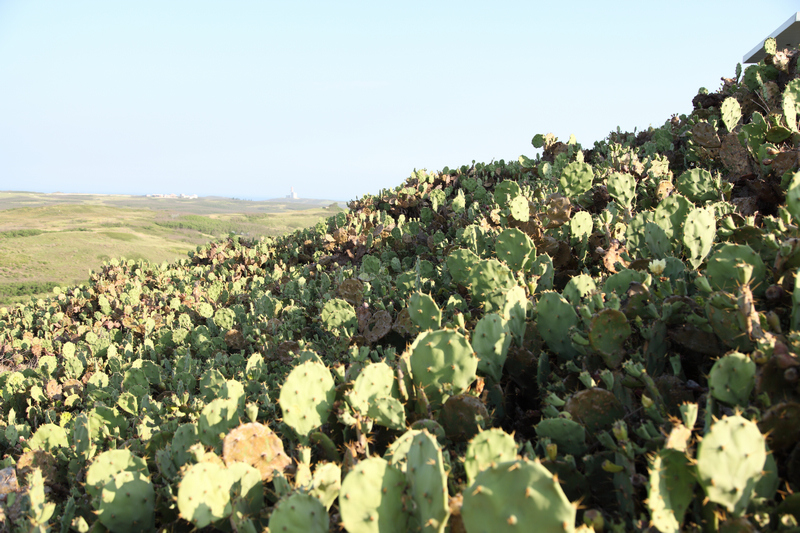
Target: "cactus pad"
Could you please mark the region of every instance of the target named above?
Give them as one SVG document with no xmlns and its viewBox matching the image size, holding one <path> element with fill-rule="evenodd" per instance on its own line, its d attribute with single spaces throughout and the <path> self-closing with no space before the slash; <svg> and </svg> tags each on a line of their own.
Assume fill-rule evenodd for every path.
<svg viewBox="0 0 800 533">
<path fill-rule="evenodd" d="M 766 459 L 765 441 L 756 424 L 738 415 L 726 417 L 715 422 L 699 444 L 696 457 L 698 478 L 709 500 L 724 506 L 728 511 L 738 516 L 744 512 L 750 500 L 757 482 L 761 475 Z"/>
<path fill-rule="evenodd" d="M 468 533 L 491 532 L 500 533 L 530 531 L 533 524 L 537 532 L 548 533 L 573 533 L 577 510 L 565 496 L 557 480 L 541 463 L 524 460 L 517 460 L 501 463 L 488 468 L 479 473 L 472 484 L 464 490 L 461 514 Z"/>
<path fill-rule="evenodd" d="M 294 368 L 287 378 L 280 392 L 280 402 L 285 422 L 295 430 L 300 436 L 306 436 L 315 428 L 321 426 L 327 419 L 335 398 L 335 385 L 330 372 L 324 365 L 316 362 L 308 361 Z"/>
<path fill-rule="evenodd" d="M 282 471 L 291 463 L 291 459 L 285 454 L 283 444 L 279 437 L 268 427 L 259 423 L 250 423 L 242 425 L 228 433 L 223 442 L 223 458 L 227 467 L 236 462 L 241 462 L 256 468 L 264 481 L 268 482 L 272 480 L 274 470 Z"/>
<path fill-rule="evenodd" d="M 404 508 L 403 498 L 406 488 L 406 479 L 403 473 L 383 459 L 374 457 L 360 462 L 344 477 L 339 497 L 339 508 L 343 525 L 350 533 L 406 533 L 407 529 L 408 515 Z"/>
</svg>

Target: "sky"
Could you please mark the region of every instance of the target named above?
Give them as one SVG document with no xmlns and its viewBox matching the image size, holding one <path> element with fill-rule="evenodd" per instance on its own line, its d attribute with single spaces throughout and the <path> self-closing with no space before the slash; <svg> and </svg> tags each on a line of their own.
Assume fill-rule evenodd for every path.
<svg viewBox="0 0 800 533">
<path fill-rule="evenodd" d="M 252 199 L 283 197 L 293 190 L 303 198 L 348 200 L 398 186 L 415 169 L 436 170 L 537 154 L 530 141 L 535 134 L 551 132 L 565 141 L 572 133 L 586 149 L 619 127 L 624 131 L 660 126 L 674 114 L 690 113 L 691 101 L 701 86 L 715 91 L 747 52 L 798 10 L 793 1 L 571 1 L 567 2 L 436 0 L 392 2 L 228 0 L 0 0 L 0 190 L 125 194 L 193 194 Z"/>
</svg>

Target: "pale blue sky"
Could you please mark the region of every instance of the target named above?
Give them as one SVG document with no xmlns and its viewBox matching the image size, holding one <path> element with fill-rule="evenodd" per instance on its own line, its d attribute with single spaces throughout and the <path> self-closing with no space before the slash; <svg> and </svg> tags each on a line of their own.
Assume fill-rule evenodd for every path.
<svg viewBox="0 0 800 533">
<path fill-rule="evenodd" d="M 181 193 L 257 199 L 284 196 L 291 185 L 301 197 L 345 200 L 401 184 L 414 168 L 431 169 L 536 154 L 529 141 L 537 133 L 552 132 L 564 140 L 574 133 L 585 148 L 620 126 L 624 131 L 662 125 L 673 113 L 688 113 L 698 87 L 719 88 L 721 76 L 731 77 L 743 55 L 797 10 L 795 1 L 676 1 L 447 2 L 406 0 L 402 2 L 185 0 L 0 0 L 0 190 L 19 190 L 139 194 Z"/>
</svg>

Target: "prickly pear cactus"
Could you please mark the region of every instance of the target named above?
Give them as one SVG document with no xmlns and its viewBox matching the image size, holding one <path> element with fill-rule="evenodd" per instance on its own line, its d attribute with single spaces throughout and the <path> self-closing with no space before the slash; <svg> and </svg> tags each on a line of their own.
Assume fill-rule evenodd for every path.
<svg viewBox="0 0 800 533">
<path fill-rule="evenodd" d="M 473 483 L 465 489 L 461 514 L 467 533 L 490 531 L 511 532 L 528 530 L 532 524 L 536 524 L 536 530 L 549 533 L 574 532 L 576 509 L 566 497 L 554 476 L 541 463 L 524 460 L 507 461 L 490 467 L 478 473 Z"/>
</svg>

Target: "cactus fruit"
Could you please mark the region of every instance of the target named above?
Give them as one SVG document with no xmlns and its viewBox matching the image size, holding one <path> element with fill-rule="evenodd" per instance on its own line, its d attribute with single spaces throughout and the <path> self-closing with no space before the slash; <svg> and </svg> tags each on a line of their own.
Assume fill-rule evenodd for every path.
<svg viewBox="0 0 800 533">
<path fill-rule="evenodd" d="M 344 478 L 339 496 L 339 506 L 341 519 L 344 526 L 350 533 L 406 533 L 409 516 L 405 508 L 403 496 L 407 487 L 406 476 L 400 470 L 381 458 L 371 457 L 358 463 Z"/>
<path fill-rule="evenodd" d="M 507 532 L 528 531 L 535 523 L 535 531 L 545 533 L 571 533 L 575 531 L 576 509 L 565 496 L 557 480 L 538 460 L 534 462 L 524 459 L 500 463 L 489 467 L 477 474 L 472 484 L 464 490 L 461 514 L 467 533 L 492 532 L 503 533 Z"/>
<path fill-rule="evenodd" d="M 663 533 L 677 533 L 681 530 L 681 526 L 686 512 L 693 499 L 693 488 L 696 482 L 691 461 L 683 452 L 673 449 L 661 449 L 652 459 L 650 468 L 649 491 L 647 502 L 653 525 Z"/>
<path fill-rule="evenodd" d="M 545 341 L 550 349 L 558 355 L 560 360 L 570 360 L 579 353 L 572 345 L 569 334 L 569 329 L 578 324 L 578 317 L 574 308 L 562 296 L 555 292 L 543 292 L 540 297 L 537 307 L 537 322 L 539 333 Z"/>
<path fill-rule="evenodd" d="M 536 250 L 530 238 L 524 233 L 518 229 L 514 228 L 509 228 L 502 231 L 498 236 L 495 245 L 495 250 L 498 259 L 505 262 L 513 271 L 527 270 L 528 268 L 536 258 Z"/>
<path fill-rule="evenodd" d="M 200 529 L 229 516 L 232 511 L 230 496 L 230 490 L 234 480 L 225 467 L 217 463 L 203 462 L 190 466 L 185 472 L 179 486 L 177 501 L 180 516 L 191 523 L 195 527 Z"/>
<path fill-rule="evenodd" d="M 419 293 L 415 293 L 411 295 L 408 308 L 409 314 L 413 322 L 423 331 L 428 330 L 439 329 L 441 325 L 442 312 L 430 295 Z"/>
<path fill-rule="evenodd" d="M 756 363 L 749 357 L 738 352 L 731 352 L 715 362 L 709 374 L 708 381 L 710 392 L 716 399 L 733 406 L 746 406 L 755 383 Z"/>
<path fill-rule="evenodd" d="M 497 428 L 493 428 L 479 433 L 468 443 L 464 460 L 464 469 L 467 476 L 467 485 L 471 485 L 474 481 L 479 472 L 489 467 L 516 459 L 517 445 L 513 437 L 501 429 Z"/>
<path fill-rule="evenodd" d="M 496 384 L 500 381 L 504 364 L 512 338 L 507 324 L 499 315 L 492 313 L 486 315 L 477 322 L 472 340 L 472 346 L 479 358 L 477 369 L 492 378 Z"/>
<path fill-rule="evenodd" d="M 745 511 L 752 496 L 756 484 L 762 473 L 766 458 L 765 440 L 757 425 L 739 415 L 733 415 L 717 420 L 699 443 L 696 456 L 698 478 L 709 500 L 723 506 L 735 516 L 740 516 Z"/>
<path fill-rule="evenodd" d="M 325 507 L 317 498 L 309 494 L 295 492 L 279 501 L 270 516 L 269 523 L 269 530 L 276 533 L 283 532 L 293 532 L 326 533 L 329 529 L 329 517 Z"/>
<path fill-rule="evenodd" d="M 408 480 L 409 492 L 415 504 L 415 517 L 423 532 L 444 533 L 449 514 L 447 492 L 447 479 L 443 463 L 442 451 L 435 437 L 424 431 L 415 435 L 406 454 L 406 476 Z"/>
<path fill-rule="evenodd" d="M 279 400 L 285 422 L 301 436 L 306 436 L 314 429 L 320 426 L 327 420 L 335 398 L 335 384 L 330 372 L 325 366 L 317 362 L 308 361 L 295 367 L 287 377 L 281 389 Z"/>
<path fill-rule="evenodd" d="M 433 409 L 439 409 L 449 396 L 463 393 L 475 379 L 478 361 L 468 340 L 458 332 L 446 330 L 421 332 L 409 349 L 411 353 L 410 360 L 413 382 L 421 386 Z"/>
<path fill-rule="evenodd" d="M 223 440 L 223 459 L 228 467 L 237 462 L 245 463 L 257 469 L 262 479 L 267 482 L 272 480 L 274 470 L 283 471 L 291 463 L 291 459 L 285 454 L 283 444 L 279 437 L 268 427 L 259 423 L 246 423 L 230 431 Z"/>
</svg>

